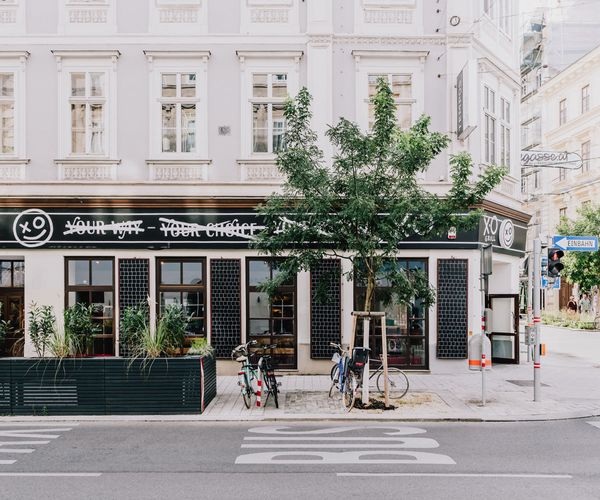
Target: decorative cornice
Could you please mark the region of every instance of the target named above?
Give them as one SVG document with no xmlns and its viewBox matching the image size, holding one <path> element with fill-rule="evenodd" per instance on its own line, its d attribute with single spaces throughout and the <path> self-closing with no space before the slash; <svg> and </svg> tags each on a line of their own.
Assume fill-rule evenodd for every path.
<svg viewBox="0 0 600 500">
<path fill-rule="evenodd" d="M 118 165 L 121 163 L 120 159 L 93 158 L 66 158 L 64 159 L 55 159 L 54 161 L 55 165 L 71 165 L 76 166 L 83 165 L 81 166 L 90 165 Z"/>
<path fill-rule="evenodd" d="M 147 165 L 161 165 L 159 166 L 168 165 L 192 166 L 197 165 L 210 165 L 213 161 L 210 159 L 147 159 L 146 162 Z"/>
<path fill-rule="evenodd" d="M 350 35 L 335 35 L 333 39 L 335 44 L 358 45 L 445 45 L 447 41 L 447 37 L 444 35 L 420 36 L 372 36 Z"/>
<path fill-rule="evenodd" d="M 116 50 L 50 50 L 55 57 L 57 64 L 58 71 L 62 71 L 62 60 L 65 58 L 75 58 L 88 59 L 92 58 L 97 59 L 110 59 L 112 63 L 112 67 L 113 71 L 116 71 L 117 61 L 121 54 L 120 51 L 115 49 Z"/>
<path fill-rule="evenodd" d="M 210 50 L 179 50 L 175 51 L 161 50 L 145 50 L 143 51 L 147 58 L 159 58 L 172 59 L 197 58 L 206 59 L 210 58 L 211 54 Z"/>
<path fill-rule="evenodd" d="M 425 59 L 429 54 L 429 51 L 415 51 L 405 50 L 401 51 L 385 50 L 353 50 L 352 54 L 356 62 L 360 62 L 361 58 L 374 58 L 397 59 L 420 59 L 423 63 Z"/>
<path fill-rule="evenodd" d="M 281 51 L 275 50 L 253 51 L 237 50 L 236 53 L 242 63 L 245 59 L 255 58 L 266 59 L 264 58 L 275 59 L 295 59 L 297 63 L 304 53 L 303 51 Z"/>
</svg>

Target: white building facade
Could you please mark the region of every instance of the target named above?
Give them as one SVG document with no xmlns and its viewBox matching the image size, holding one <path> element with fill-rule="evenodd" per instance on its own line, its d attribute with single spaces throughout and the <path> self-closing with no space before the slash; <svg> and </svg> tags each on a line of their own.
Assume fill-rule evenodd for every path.
<svg viewBox="0 0 600 500">
<path fill-rule="evenodd" d="M 24 355 L 32 355 L 27 318 L 32 303 L 52 305 L 57 313 L 78 302 L 97 304 L 102 331 L 94 341 L 94 355 L 127 355 L 119 344 L 119 319 L 125 307 L 149 302 L 152 322 L 170 302 L 182 304 L 193 318 L 189 337 L 206 336 L 224 361 L 238 343 L 254 338 L 262 343 L 278 343 L 274 353 L 280 367 L 310 373 L 329 371 L 330 342 L 350 339 L 351 316 L 362 290 L 345 280 L 332 285 L 330 303 L 316 304 L 311 293 L 324 269 L 346 265 L 336 260 L 324 261 L 322 270 L 299 274 L 294 282 L 286 284 L 274 303 L 255 287 L 275 270 L 271 262 L 247 246 L 260 223 L 254 208 L 282 184 L 274 156 L 283 146 L 285 99 L 306 85 L 313 97 L 313 124 L 327 159 L 333 154 L 324 133 L 342 115 L 367 129 L 370 121 L 369 97 L 378 76 L 388 78 L 396 98 L 399 124 L 406 128 L 423 113 L 432 116 L 432 128 L 450 135 L 451 145 L 419 180 L 429 189 L 442 195 L 449 187 L 449 155 L 466 149 L 472 153 L 475 175 L 490 164 L 504 164 L 510 172 L 484 204 L 486 214 L 478 229 L 435 241 L 406 241 L 397 254 L 404 267 L 425 269 L 438 294 L 436 305 L 426 311 L 417 301 L 412 307 L 389 309 L 388 348 L 392 363 L 410 369 L 435 371 L 465 357 L 468 336 L 481 330 L 480 251 L 483 244 L 494 245 L 493 273 L 489 280 L 490 304 L 497 309 L 496 358 L 518 361 L 518 339 L 515 335 L 519 259 L 523 256 L 528 216 L 521 210 L 519 152 L 519 36 L 516 23 L 516 1 L 352 0 L 176 0 L 15 0 L 0 2 L 0 249 L 3 316 L 12 322 L 13 343 L 3 346 L 6 355 L 24 334 Z M 222 360 L 222 371 L 233 366 Z"/>
</svg>

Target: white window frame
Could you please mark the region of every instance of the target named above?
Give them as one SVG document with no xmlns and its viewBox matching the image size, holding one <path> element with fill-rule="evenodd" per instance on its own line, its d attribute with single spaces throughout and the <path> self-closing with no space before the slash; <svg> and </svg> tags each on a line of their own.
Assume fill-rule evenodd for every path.
<svg viewBox="0 0 600 500">
<path fill-rule="evenodd" d="M 100 35 L 116 33 L 116 4 L 118 0 L 58 0 L 59 4 L 59 21 L 58 32 L 62 34 L 87 35 Z M 91 14 L 95 11 L 104 11 L 106 18 L 106 22 L 85 22 L 81 23 L 75 22 L 71 22 L 70 17 L 71 12 L 77 11 L 82 11 Z"/>
<path fill-rule="evenodd" d="M 26 6 L 25 4 L 26 0 L 13 0 L 13 3 L 4 4 L 0 4 L 0 31 L 3 35 L 14 34 L 23 34 L 25 31 L 25 10 Z"/>
<path fill-rule="evenodd" d="M 581 172 L 589 172 L 591 165 L 590 166 L 591 160 L 591 139 L 587 139 L 581 143 L 581 149 L 582 167 Z"/>
<path fill-rule="evenodd" d="M 120 55 L 118 51 L 52 51 L 57 61 L 58 71 L 58 109 L 59 125 L 58 129 L 59 155 L 61 159 L 116 159 L 117 155 L 117 75 L 116 70 L 117 60 Z M 104 83 L 105 87 L 104 98 L 105 105 L 104 112 L 104 154 L 83 154 L 71 152 L 71 73 L 94 73 L 105 73 Z"/>
<path fill-rule="evenodd" d="M 363 131 L 367 131 L 369 123 L 369 108 L 368 83 L 369 75 L 378 74 L 411 75 L 411 87 L 412 95 L 411 100 L 412 124 L 425 110 L 425 96 L 424 65 L 428 53 L 421 51 L 366 51 L 356 50 L 352 52 L 355 60 L 356 74 L 355 86 L 356 90 L 356 121 Z"/>
<path fill-rule="evenodd" d="M 500 125 L 499 129 L 500 133 L 500 164 L 511 169 L 511 159 L 512 149 L 511 145 L 512 137 L 511 116 L 512 112 L 512 104 L 510 99 L 506 97 L 500 97 Z"/>
<path fill-rule="evenodd" d="M 286 74 L 288 95 L 293 98 L 297 95 L 300 87 L 299 75 L 300 63 L 303 53 L 299 51 L 280 52 L 276 51 L 261 52 L 247 51 L 237 51 L 241 67 L 241 123 L 240 127 L 241 135 L 241 149 L 240 153 L 242 159 L 257 159 L 274 160 L 276 156 L 274 153 L 253 153 L 253 127 L 252 104 L 255 100 L 253 96 L 253 75 L 262 73 L 271 74 Z"/>
<path fill-rule="evenodd" d="M 206 159 L 208 155 L 208 63 L 210 56 L 210 51 L 182 51 L 178 52 L 164 51 L 145 51 L 150 70 L 149 89 L 149 157 L 153 159 L 183 160 L 196 159 Z M 183 101 L 183 99 L 162 97 L 162 77 L 163 73 L 196 73 L 196 97 L 185 100 L 196 104 L 196 152 L 162 152 L 162 102 Z"/>
<path fill-rule="evenodd" d="M 483 87 L 483 128 L 482 132 L 483 146 L 482 153 L 483 163 L 488 164 L 495 164 L 497 156 L 497 130 L 496 95 L 496 91 L 486 84 Z"/>
<path fill-rule="evenodd" d="M 499 28 L 506 36 L 510 38 L 512 34 L 512 12 L 511 10 L 512 4 L 511 0 L 497 0 L 498 4 L 497 3 L 498 14 L 497 19 Z"/>
<path fill-rule="evenodd" d="M 567 99 L 563 98 L 559 100 L 558 105 L 558 126 L 561 126 L 566 124 L 568 120 L 568 116 Z M 564 109 L 562 105 L 562 104 L 564 103 Z"/>
<path fill-rule="evenodd" d="M 590 109 L 590 103 L 591 99 L 590 90 L 590 84 L 587 84 L 582 87 L 581 88 L 581 113 L 583 114 L 589 111 Z"/>
<path fill-rule="evenodd" d="M 4 160 L 25 159 L 26 155 L 26 62 L 30 52 L 23 51 L 0 51 L 0 73 L 12 74 L 14 91 L 13 96 L 10 100 L 14 103 L 13 120 L 13 138 L 14 152 L 3 154 L 0 149 L 0 160 Z"/>
<path fill-rule="evenodd" d="M 149 28 L 150 33 L 166 34 L 205 34 L 208 30 L 208 18 L 207 14 L 208 0 L 148 0 L 149 12 Z M 188 20 L 195 16 L 195 22 Z"/>
</svg>

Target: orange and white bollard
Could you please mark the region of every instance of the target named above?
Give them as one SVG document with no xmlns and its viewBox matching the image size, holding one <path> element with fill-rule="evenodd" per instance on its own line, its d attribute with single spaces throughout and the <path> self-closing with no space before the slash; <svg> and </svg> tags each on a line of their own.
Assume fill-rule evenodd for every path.
<svg viewBox="0 0 600 500">
<path fill-rule="evenodd" d="M 258 384 L 258 388 L 256 393 L 257 397 L 256 404 L 257 407 L 261 407 L 261 403 L 262 385 L 262 372 L 259 376 L 257 384 Z"/>
</svg>

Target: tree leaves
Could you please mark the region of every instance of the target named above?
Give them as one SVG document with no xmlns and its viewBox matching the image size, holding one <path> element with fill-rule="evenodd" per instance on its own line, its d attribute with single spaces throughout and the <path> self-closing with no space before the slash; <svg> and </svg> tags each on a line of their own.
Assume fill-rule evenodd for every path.
<svg viewBox="0 0 600 500">
<path fill-rule="evenodd" d="M 272 296 L 279 285 L 300 271 L 314 269 L 324 257 L 336 257 L 350 261 L 344 274 L 347 279 L 364 278 L 370 287 L 375 285 L 377 273 L 389 262 L 397 257 L 399 243 L 409 238 L 427 239 L 446 233 L 450 227 L 467 228 L 477 223 L 481 214 L 477 211 L 467 214 L 472 206 L 478 204 L 501 180 L 506 170 L 490 166 L 474 180 L 471 156 L 465 152 L 451 156 L 450 167 L 452 186 L 445 197 L 424 190 L 417 180 L 417 174 L 426 170 L 432 161 L 449 145 L 450 139 L 444 134 L 430 131 L 430 118 L 422 115 L 409 130 L 400 130 L 396 123 L 396 107 L 391 90 L 384 79 L 380 79 L 373 99 L 375 118 L 372 132 L 365 133 L 355 124 L 343 118 L 325 133 L 336 151 L 331 165 L 324 165 L 323 154 L 317 144 L 317 135 L 310 127 L 311 113 L 310 108 L 311 98 L 306 88 L 301 89 L 296 98 L 287 101 L 284 112 L 287 123 L 285 139 L 286 149 L 278 154 L 277 165 L 286 178 L 281 194 L 273 194 L 259 209 L 265 221 L 265 230 L 258 234 L 254 244 L 263 254 L 285 258 L 277 277 L 262 286 Z M 434 300 L 434 292 L 424 274 L 391 266 L 388 275 L 390 301 L 409 303 L 419 296 L 429 306 Z"/>
</svg>

